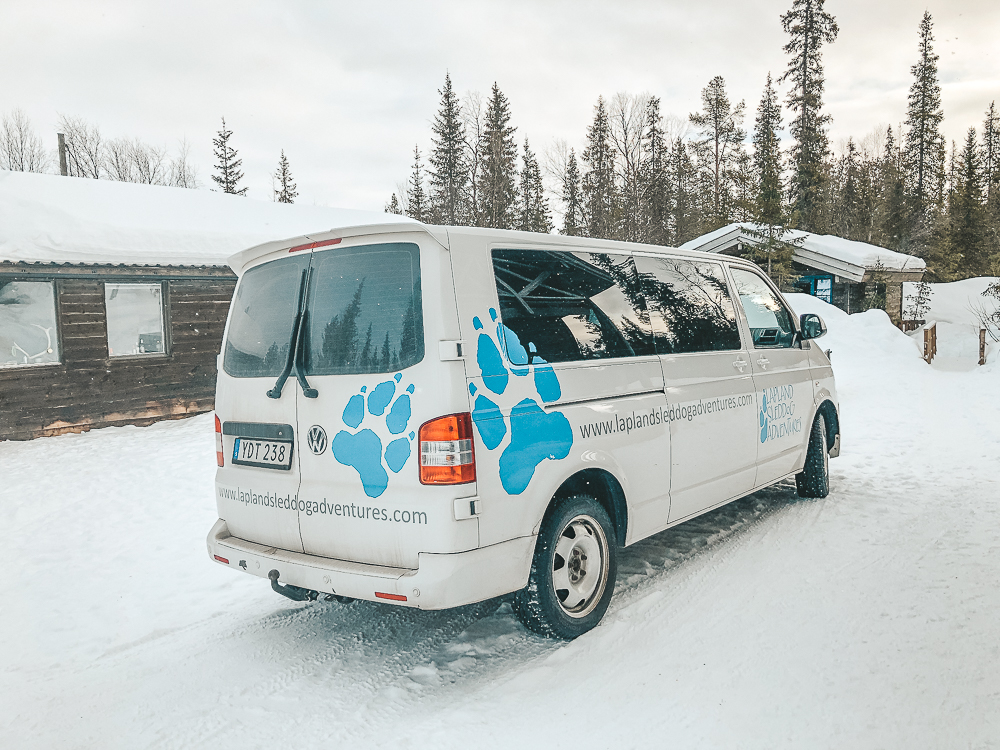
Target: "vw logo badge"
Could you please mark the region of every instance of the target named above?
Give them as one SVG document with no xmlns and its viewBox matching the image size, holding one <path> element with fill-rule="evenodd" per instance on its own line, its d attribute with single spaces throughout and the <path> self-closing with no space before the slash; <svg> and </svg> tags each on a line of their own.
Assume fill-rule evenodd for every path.
<svg viewBox="0 0 1000 750">
<path fill-rule="evenodd" d="M 309 448 L 314 454 L 319 455 L 323 453 L 327 447 L 327 436 L 325 431 L 320 425 L 314 425 L 309 430 L 307 434 L 307 443 Z"/>
</svg>

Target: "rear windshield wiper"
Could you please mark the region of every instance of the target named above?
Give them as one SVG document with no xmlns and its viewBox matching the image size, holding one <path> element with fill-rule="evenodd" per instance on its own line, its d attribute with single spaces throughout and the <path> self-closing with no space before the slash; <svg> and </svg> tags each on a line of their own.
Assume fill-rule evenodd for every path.
<svg viewBox="0 0 1000 750">
<path fill-rule="evenodd" d="M 310 388 L 299 365 L 299 351 L 303 325 L 306 315 L 304 311 L 305 299 L 312 270 L 311 267 L 301 272 L 300 281 L 300 286 L 297 298 L 297 311 L 293 323 L 291 340 L 285 364 L 273 388 L 266 392 L 267 396 L 273 399 L 281 398 L 283 387 L 294 367 L 296 378 L 306 398 L 315 398 L 319 395 L 315 389 Z"/>
</svg>

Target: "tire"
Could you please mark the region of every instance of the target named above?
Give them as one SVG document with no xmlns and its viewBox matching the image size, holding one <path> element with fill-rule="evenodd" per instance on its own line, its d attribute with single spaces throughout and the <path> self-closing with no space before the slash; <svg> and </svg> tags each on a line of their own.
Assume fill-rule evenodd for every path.
<svg viewBox="0 0 1000 750">
<path fill-rule="evenodd" d="M 805 463 L 803 471 L 796 475 L 796 485 L 798 496 L 805 498 L 825 498 L 829 493 L 829 459 L 825 419 L 822 414 L 818 414 L 813 423 L 808 444 Z"/>
<path fill-rule="evenodd" d="M 513 595 L 512 608 L 519 619 L 529 630 L 548 637 L 571 640 L 594 628 L 605 614 L 612 596 L 617 572 L 617 540 L 608 514 L 592 496 L 577 495 L 557 500 L 542 523 L 538 537 L 527 587 Z"/>
</svg>

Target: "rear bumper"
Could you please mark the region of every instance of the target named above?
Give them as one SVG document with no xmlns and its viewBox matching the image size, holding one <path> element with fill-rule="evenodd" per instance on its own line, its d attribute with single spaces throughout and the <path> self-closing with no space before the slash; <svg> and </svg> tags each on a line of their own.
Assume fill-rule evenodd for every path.
<svg viewBox="0 0 1000 750">
<path fill-rule="evenodd" d="M 502 543 L 465 552 L 448 554 L 419 553 L 418 568 L 413 570 L 357 563 L 277 549 L 231 536 L 226 521 L 219 519 L 207 537 L 208 554 L 212 560 L 266 579 L 270 570 L 279 570 L 279 582 L 321 592 L 374 601 L 381 601 L 428 610 L 446 609 L 488 599 L 521 589 L 526 586 L 535 544 L 535 536 L 517 538 Z M 376 592 L 393 595 L 393 599 L 376 597 Z M 228 562 L 221 563 L 219 556 Z"/>
</svg>

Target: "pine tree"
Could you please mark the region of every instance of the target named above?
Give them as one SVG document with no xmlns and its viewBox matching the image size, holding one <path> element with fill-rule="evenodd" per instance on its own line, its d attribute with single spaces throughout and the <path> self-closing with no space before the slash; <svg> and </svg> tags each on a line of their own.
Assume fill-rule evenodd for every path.
<svg viewBox="0 0 1000 750">
<path fill-rule="evenodd" d="M 983 125 L 982 164 L 983 185 L 987 204 L 992 204 L 994 200 L 1000 199 L 1000 119 L 995 110 L 995 102 L 991 102 Z"/>
<path fill-rule="evenodd" d="M 278 167 L 273 176 L 274 183 L 278 186 L 274 188 L 274 201 L 290 204 L 294 203 L 294 199 L 298 196 L 297 189 L 297 185 L 293 182 L 293 178 L 290 169 L 289 163 L 282 148 Z"/>
<path fill-rule="evenodd" d="M 569 236 L 578 236 L 582 234 L 585 224 L 583 213 L 581 178 L 574 149 L 570 149 L 562 182 L 563 219 L 562 234 Z"/>
<path fill-rule="evenodd" d="M 479 216 L 484 226 L 495 228 L 511 228 L 514 222 L 516 198 L 516 169 L 517 147 L 514 135 L 516 129 L 510 125 L 511 115 L 508 101 L 495 82 L 487 103 L 481 144 L 482 162 L 478 186 Z"/>
<path fill-rule="evenodd" d="M 447 225 L 462 225 L 470 218 L 466 201 L 469 173 L 465 155 L 465 130 L 461 115 L 461 106 L 452 86 L 450 75 L 446 73 L 444 86 L 439 92 L 441 99 L 439 110 L 432 124 L 432 148 L 429 158 L 430 213 L 434 222 Z"/>
<path fill-rule="evenodd" d="M 977 141 L 975 128 L 969 128 L 963 148 L 958 158 L 955 183 L 949 202 L 949 212 L 951 220 L 951 237 L 949 243 L 955 252 L 961 252 L 961 258 L 957 270 L 960 278 L 988 275 L 991 262 L 987 241 L 985 214 L 982 199 L 980 153 Z"/>
<path fill-rule="evenodd" d="M 414 152 L 414 161 L 412 171 L 407 186 L 407 197 L 406 213 L 409 217 L 421 222 L 429 220 L 427 201 L 423 186 L 422 166 L 419 148 L 415 145 Z"/>
<path fill-rule="evenodd" d="M 754 147 L 753 170 L 757 188 L 752 205 L 752 219 L 757 228 L 744 229 L 753 242 L 748 244 L 746 255 L 762 266 L 779 285 L 787 285 L 792 273 L 791 264 L 795 246 L 802 241 L 792 241 L 789 235 L 789 218 L 782 194 L 782 160 L 779 133 L 781 129 L 781 110 L 770 74 L 769 73 L 755 119 L 752 141 Z"/>
<path fill-rule="evenodd" d="M 216 159 L 215 168 L 218 174 L 212 175 L 212 179 L 216 182 L 224 193 L 246 196 L 248 187 L 239 188 L 239 183 L 244 174 L 240 170 L 243 161 L 238 158 L 238 152 L 229 145 L 229 140 L 232 135 L 232 131 L 227 129 L 224 117 L 223 116 L 221 129 L 213 140 L 214 152 Z"/>
<path fill-rule="evenodd" d="M 863 188 L 862 167 L 857 148 L 852 137 L 848 138 L 847 149 L 837 165 L 837 190 L 832 227 L 834 234 L 847 239 L 860 240 L 863 221 L 862 192 Z"/>
<path fill-rule="evenodd" d="M 615 180 L 615 169 L 614 154 L 611 143 L 610 123 L 603 97 L 599 97 L 595 110 L 594 120 L 587 130 L 587 145 L 582 155 L 583 161 L 588 167 L 582 178 L 582 190 L 585 214 L 587 222 L 586 236 L 598 238 L 614 238 L 616 229 L 618 208 L 618 198 Z"/>
<path fill-rule="evenodd" d="M 670 213 L 671 227 L 670 245 L 677 246 L 699 235 L 701 217 L 697 200 L 697 175 L 691 156 L 683 139 L 678 137 L 673 141 L 669 154 L 667 173 L 673 200 Z"/>
<path fill-rule="evenodd" d="M 913 207 L 917 221 L 925 219 L 940 190 L 941 172 L 944 160 L 944 140 L 939 129 L 944 117 L 941 105 L 941 90 L 938 78 L 937 63 L 940 57 L 933 52 L 932 17 L 926 10 L 920 24 L 919 60 L 911 69 L 914 79 L 909 92 L 904 153 L 907 193 Z"/>
<path fill-rule="evenodd" d="M 822 113 L 822 97 L 825 84 L 821 55 L 822 44 L 836 41 L 839 30 L 834 17 L 823 10 L 824 0 L 793 0 L 792 9 L 781 16 L 782 28 L 792 37 L 783 49 L 791 58 L 787 69 L 779 81 L 791 80 L 793 85 L 787 101 L 790 109 L 796 113 L 789 128 L 794 141 L 791 154 L 792 168 L 790 195 L 794 219 L 799 227 L 811 231 L 822 231 L 821 203 L 828 178 L 826 167 L 829 147 L 826 129 L 831 117 Z"/>
<path fill-rule="evenodd" d="M 882 170 L 881 178 L 882 186 L 878 223 L 879 232 L 877 243 L 892 250 L 904 252 L 908 249 L 907 235 L 908 219 L 901 154 L 896 145 L 891 126 L 888 128 L 881 166 Z"/>
<path fill-rule="evenodd" d="M 745 105 L 743 101 L 732 107 L 726 92 L 724 78 L 716 75 L 702 91 L 702 101 L 704 112 L 689 115 L 689 121 L 699 129 L 699 139 L 694 143 L 699 165 L 705 174 L 709 192 L 706 202 L 710 210 L 709 228 L 713 229 L 729 223 L 734 197 L 733 175 L 736 173 L 742 147 L 746 134 L 742 127 Z"/>
<path fill-rule="evenodd" d="M 393 193 L 389 202 L 384 206 L 384 212 L 388 214 L 399 215 L 403 215 L 403 211 L 396 193 Z"/>
<path fill-rule="evenodd" d="M 779 132 L 781 128 L 781 111 L 770 73 L 769 72 L 764 92 L 757 110 L 753 136 L 754 156 L 753 163 L 754 171 L 759 187 L 755 204 L 754 221 L 759 224 L 776 225 L 785 225 L 786 215 L 782 198 L 782 162 Z"/>
<path fill-rule="evenodd" d="M 541 172 L 536 158 L 526 137 L 524 144 L 523 157 L 523 167 L 520 178 L 518 217 L 518 229 L 531 232 L 548 233 L 552 230 L 551 215 L 542 182 Z"/>
<path fill-rule="evenodd" d="M 669 244 L 670 205 L 671 199 L 670 185 L 667 172 L 669 150 L 662 124 L 662 117 L 660 113 L 660 101 L 658 97 L 651 97 L 646 104 L 642 141 L 640 183 L 642 241 L 653 244 L 664 245 Z"/>
<path fill-rule="evenodd" d="M 1000 120 L 995 111 L 995 103 L 991 101 L 983 127 L 982 162 L 982 179 L 989 246 L 994 265 L 1000 267 Z"/>
</svg>

